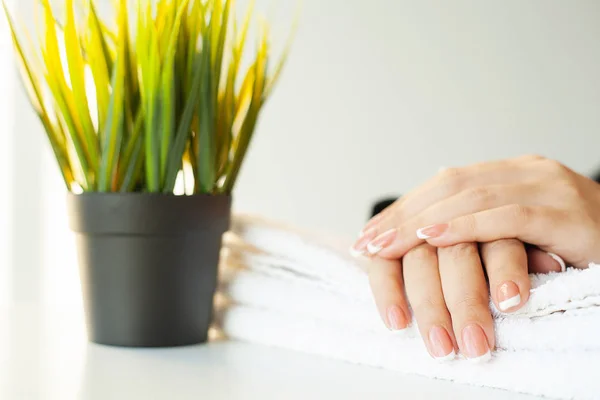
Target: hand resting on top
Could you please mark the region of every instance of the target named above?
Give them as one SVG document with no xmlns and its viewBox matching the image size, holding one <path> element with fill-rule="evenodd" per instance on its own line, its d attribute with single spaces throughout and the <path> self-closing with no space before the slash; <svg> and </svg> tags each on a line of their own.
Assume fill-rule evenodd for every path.
<svg viewBox="0 0 600 400">
<path fill-rule="evenodd" d="M 408 325 L 411 308 L 430 354 L 437 359 L 445 360 L 451 358 L 458 352 L 473 360 L 486 360 L 494 346 L 494 335 L 488 300 L 490 294 L 497 308 L 505 313 L 517 310 L 527 301 L 529 294 L 528 272 L 561 271 L 562 258 L 575 267 L 583 268 L 600 257 L 600 185 L 555 161 L 537 156 L 527 156 L 514 159 L 483 163 L 466 167 L 445 170 L 423 185 L 395 202 L 369 221 L 353 248 L 353 252 L 376 258 L 378 262 L 370 272 L 371 286 L 383 320 L 390 329 L 400 330 Z"/>
</svg>

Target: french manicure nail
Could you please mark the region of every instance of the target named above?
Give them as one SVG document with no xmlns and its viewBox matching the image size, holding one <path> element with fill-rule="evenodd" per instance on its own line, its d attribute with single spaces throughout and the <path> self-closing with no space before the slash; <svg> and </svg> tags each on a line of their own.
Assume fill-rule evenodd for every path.
<svg viewBox="0 0 600 400">
<path fill-rule="evenodd" d="M 388 308 L 387 314 L 388 320 L 388 328 L 393 331 L 400 331 L 404 329 L 408 326 L 408 321 L 404 313 L 400 307 L 396 305 L 393 305 Z"/>
<path fill-rule="evenodd" d="M 352 247 L 351 246 L 350 252 L 352 256 L 357 257 L 363 255 L 367 249 L 367 245 L 372 241 L 376 234 L 376 230 L 372 228 L 364 232 L 364 233 Z"/>
<path fill-rule="evenodd" d="M 463 344 L 464 348 L 462 349 L 464 354 L 470 361 L 478 363 L 487 361 L 491 358 L 491 354 L 487 339 L 483 330 L 479 325 L 473 324 L 463 328 L 462 335 Z"/>
<path fill-rule="evenodd" d="M 518 286 L 512 281 L 507 281 L 500 285 L 497 290 L 498 301 L 498 305 L 501 311 L 505 311 L 514 307 L 518 306 L 521 302 L 521 298 Z"/>
<path fill-rule="evenodd" d="M 432 356 L 438 361 L 442 362 L 449 361 L 455 358 L 455 353 L 453 344 L 446 330 L 439 326 L 434 326 L 430 329 L 429 333 L 430 351 Z"/>
<path fill-rule="evenodd" d="M 396 236 L 396 229 L 391 229 L 378 236 L 370 242 L 369 242 L 367 246 L 367 250 L 370 254 L 374 255 L 380 252 L 384 248 L 388 246 L 392 243 Z"/>
<path fill-rule="evenodd" d="M 416 234 L 419 239 L 425 239 L 436 238 L 444 234 L 448 227 L 448 224 L 434 224 L 436 225 L 431 225 L 417 230 Z"/>
<path fill-rule="evenodd" d="M 558 262 L 561 268 L 561 272 L 565 272 L 566 270 L 566 264 L 564 260 L 559 256 L 553 253 L 548 253 L 548 255 Z"/>
</svg>

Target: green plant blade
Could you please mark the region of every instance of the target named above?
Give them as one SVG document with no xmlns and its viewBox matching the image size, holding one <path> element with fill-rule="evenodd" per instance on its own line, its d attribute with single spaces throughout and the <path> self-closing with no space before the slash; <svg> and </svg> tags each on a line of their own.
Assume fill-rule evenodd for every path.
<svg viewBox="0 0 600 400">
<path fill-rule="evenodd" d="M 55 20 L 50 6 L 47 0 L 43 0 L 45 5 L 44 10 L 45 23 L 44 44 L 44 51 L 42 51 L 42 55 L 46 69 L 45 77 L 48 85 L 53 95 L 55 101 L 67 126 L 70 140 L 77 154 L 77 158 L 80 168 L 80 173 L 71 165 L 74 175 L 79 177 L 79 183 L 84 191 L 93 189 L 94 185 L 94 174 L 90 167 L 92 163 L 88 150 L 85 145 L 86 141 L 82 129 L 76 116 L 77 112 L 75 107 L 72 93 L 67 85 L 61 60 L 55 24 Z"/>
<path fill-rule="evenodd" d="M 89 108 L 86 91 L 86 86 L 84 74 L 85 70 L 85 66 L 81 51 L 81 45 L 79 41 L 79 36 L 75 24 L 73 5 L 73 0 L 66 0 L 66 21 L 64 29 L 64 36 L 67 60 L 74 101 L 77 113 L 73 118 L 77 118 L 81 127 L 85 145 L 89 155 L 90 169 L 90 173 L 96 174 L 99 162 L 99 152 L 97 139 L 96 135 L 89 112 Z"/>
<path fill-rule="evenodd" d="M 145 114 L 147 118 L 145 126 L 145 152 L 147 189 L 151 192 L 160 192 L 160 134 L 161 130 L 160 121 L 160 95 L 159 90 L 160 68 L 159 54 L 157 33 L 151 21 L 149 22 L 149 52 L 144 74 L 144 91 L 146 96 L 145 107 Z"/>
<path fill-rule="evenodd" d="M 181 167 L 181 160 L 180 155 L 184 154 L 189 137 L 190 130 L 196 109 L 202 82 L 202 75 L 203 71 L 201 67 L 205 58 L 202 54 L 197 54 L 196 59 L 191 88 L 189 92 L 185 106 L 181 116 L 175 139 L 171 147 L 168 159 L 168 165 L 166 175 L 164 189 L 172 191 L 175 186 L 177 175 Z M 191 149 L 192 153 L 195 154 L 195 150 Z M 195 163 L 192 160 L 192 165 Z"/>
<path fill-rule="evenodd" d="M 215 156 L 214 125 L 214 99 L 213 72 L 210 67 L 211 57 L 211 53 L 210 38 L 208 34 L 203 37 L 204 44 L 202 52 L 203 56 L 202 67 L 202 84 L 200 88 L 200 100 L 198 106 L 198 110 L 199 128 L 197 144 L 198 170 L 198 177 L 197 188 L 204 193 L 210 193 L 213 188 L 215 180 L 214 160 Z M 208 29 L 211 29 L 209 24 Z"/>
<path fill-rule="evenodd" d="M 64 133 L 61 134 L 60 126 L 54 127 L 52 124 L 41 93 L 39 80 L 34 74 L 30 64 L 27 60 L 21 43 L 17 37 L 15 25 L 13 20 L 4 1 L 2 1 L 3 8 L 8 21 L 12 39 L 20 65 L 20 74 L 31 104 L 43 125 L 52 149 L 57 161 L 64 182 L 67 188 L 70 189 L 74 179 L 69 160 L 65 150 L 65 142 Z"/>
<path fill-rule="evenodd" d="M 117 169 L 121 145 L 123 138 L 125 93 L 126 65 L 126 59 L 125 54 L 127 47 L 127 35 L 123 34 L 127 29 L 126 24 L 128 23 L 127 0 L 121 0 L 119 10 L 119 35 L 117 63 L 111 79 L 112 93 L 111 92 L 107 122 L 105 128 L 98 187 L 99 192 L 113 191 L 118 183 L 115 173 Z"/>
<path fill-rule="evenodd" d="M 243 122 L 239 133 L 234 141 L 233 149 L 234 153 L 223 186 L 223 190 L 228 193 L 232 191 L 241 167 L 244 158 L 257 122 L 263 100 L 263 94 L 265 87 L 267 73 L 268 53 L 268 47 L 266 33 L 265 33 L 253 68 L 254 81 L 251 102 Z"/>
<path fill-rule="evenodd" d="M 167 167 L 167 161 L 170 148 L 172 135 L 174 135 L 176 127 L 176 94 L 175 90 L 177 86 L 174 75 L 175 71 L 175 60 L 182 17 L 188 6 L 188 0 L 183 0 L 180 5 L 174 20 L 173 26 L 169 36 L 169 41 L 167 50 L 165 54 L 165 63 L 163 67 L 161 84 L 162 84 L 161 96 L 162 118 L 161 125 L 162 129 L 161 142 L 160 167 L 161 175 L 161 185 L 165 191 L 171 191 L 165 186 Z"/>
<path fill-rule="evenodd" d="M 133 132 L 129 139 L 122 159 L 123 163 L 120 169 L 119 184 L 120 191 L 129 191 L 139 178 L 140 166 L 142 162 L 143 152 L 143 114 L 141 111 L 136 118 Z"/>
</svg>

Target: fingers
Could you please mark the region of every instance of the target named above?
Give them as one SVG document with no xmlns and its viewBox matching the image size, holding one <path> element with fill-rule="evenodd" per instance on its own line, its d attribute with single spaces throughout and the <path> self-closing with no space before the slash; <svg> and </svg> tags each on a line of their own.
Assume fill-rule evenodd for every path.
<svg viewBox="0 0 600 400">
<path fill-rule="evenodd" d="M 454 333 L 461 353 L 467 358 L 474 361 L 485 361 L 491 357 L 491 351 L 495 346 L 495 340 L 493 326 L 493 322 L 488 303 L 489 295 L 488 289 L 480 259 L 477 244 L 469 243 L 438 249 L 439 270 L 441 279 L 443 292 L 447 307 L 451 314 Z"/>
<path fill-rule="evenodd" d="M 377 259 L 374 259 L 369 269 L 369 280 L 372 292 L 380 315 L 386 326 L 393 331 L 400 331 L 404 329 L 408 326 L 410 321 L 409 316 L 411 315 L 409 310 L 404 291 L 404 285 L 402 273 L 402 266 L 400 261 L 394 260 Z"/>
<path fill-rule="evenodd" d="M 551 193 L 546 193 L 544 188 L 540 188 L 535 185 L 526 184 L 524 185 L 493 185 L 466 190 L 449 198 L 435 204 L 416 215 L 400 220 L 396 218 L 381 218 L 376 226 L 368 230 L 355 245 L 355 251 L 365 250 L 372 255 L 376 254 L 385 258 L 400 258 L 409 249 L 422 242 L 423 238 L 413 235 L 416 230 L 427 225 L 445 222 L 455 218 L 489 209 L 501 207 L 515 202 L 526 205 L 543 203 L 548 201 Z"/>
<path fill-rule="evenodd" d="M 514 239 L 505 239 L 487 243 L 481 244 L 481 257 L 488 275 L 491 296 L 498 310 L 505 312 L 511 312 L 517 310 L 529 299 L 530 282 L 528 274 L 528 257 L 524 244 L 518 240 Z M 553 262 L 552 258 L 548 256 Z"/>
<path fill-rule="evenodd" d="M 403 259 L 404 274 L 408 299 L 410 303 L 422 337 L 431 356 L 436 359 L 442 361 L 453 359 L 455 355 L 455 340 L 453 334 L 451 318 L 444 299 L 438 268 L 437 250 L 428 244 L 423 244 L 409 251 Z"/>
<path fill-rule="evenodd" d="M 479 242 L 488 242 L 508 238 L 515 238 L 527 243 L 542 247 L 551 243 L 560 243 L 560 235 L 568 235 L 570 231 L 564 214 L 550 207 L 533 207 L 518 205 L 509 205 L 456 218 L 445 224 L 439 224 L 423 228 L 417 230 L 417 236 L 426 240 L 434 246 L 444 247 L 458 243 Z"/>
<path fill-rule="evenodd" d="M 390 218 L 399 220 L 417 214 L 433 204 L 470 188 L 482 186 L 501 184 L 512 184 L 529 182 L 540 176 L 541 170 L 530 168 L 530 164 L 540 161 L 540 157 L 534 156 L 524 156 L 506 160 L 478 163 L 462 168 L 445 168 L 427 182 L 399 200 L 379 214 L 373 217 L 364 227 L 363 233 Z"/>
</svg>

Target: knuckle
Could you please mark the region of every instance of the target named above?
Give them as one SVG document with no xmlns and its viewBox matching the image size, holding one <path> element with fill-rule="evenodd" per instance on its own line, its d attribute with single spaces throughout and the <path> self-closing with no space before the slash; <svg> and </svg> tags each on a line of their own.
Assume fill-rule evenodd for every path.
<svg viewBox="0 0 600 400">
<path fill-rule="evenodd" d="M 469 189 L 466 193 L 466 199 L 468 203 L 477 207 L 482 208 L 486 208 L 494 202 L 495 196 L 493 192 L 489 188 L 485 187 L 478 187 Z"/>
<path fill-rule="evenodd" d="M 478 255 L 478 249 L 476 244 L 472 243 L 459 243 L 448 247 L 442 248 L 438 250 L 444 257 L 448 257 L 452 259 L 461 259 Z"/>
<path fill-rule="evenodd" d="M 513 204 L 508 206 L 508 209 L 510 218 L 523 224 L 527 224 L 529 220 L 530 222 L 531 216 L 531 208 L 520 204 Z"/>
<path fill-rule="evenodd" d="M 459 192 L 463 188 L 465 180 L 465 173 L 462 168 L 458 168 L 452 167 L 453 168 L 448 168 L 442 171 L 439 178 L 441 182 L 447 193 L 447 194 Z"/>
<path fill-rule="evenodd" d="M 410 305 L 416 317 L 419 318 L 425 315 L 429 315 L 439 313 L 444 313 L 446 309 L 446 303 L 441 299 L 429 296 L 422 298 Z"/>
<path fill-rule="evenodd" d="M 570 203 L 574 201 L 574 200 L 579 201 L 584 195 L 582 189 L 571 179 L 557 179 L 555 182 L 555 188 L 558 198 Z"/>
<path fill-rule="evenodd" d="M 467 293 L 458 299 L 448 304 L 449 310 L 452 314 L 458 314 L 468 316 L 479 315 L 481 310 L 487 307 L 487 297 L 480 293 L 473 292 L 471 293 Z"/>
<path fill-rule="evenodd" d="M 547 159 L 545 157 L 538 154 L 527 154 L 523 156 L 522 155 L 522 160 L 527 161 L 542 161 Z"/>
<path fill-rule="evenodd" d="M 523 244 L 520 240 L 516 239 L 503 239 L 497 240 L 491 242 L 483 243 L 482 246 L 482 251 L 484 256 L 494 253 L 506 251 L 509 251 L 513 249 L 517 249 L 523 246 Z"/>
<path fill-rule="evenodd" d="M 418 246 L 410 250 L 404 257 L 405 263 L 422 263 L 430 260 L 436 256 L 435 252 L 435 248 L 430 245 L 425 243 Z"/>
<path fill-rule="evenodd" d="M 542 168 L 553 177 L 560 176 L 564 176 L 568 175 L 569 170 L 566 166 L 559 162 L 555 160 L 551 159 L 545 159 L 541 160 Z"/>
</svg>

